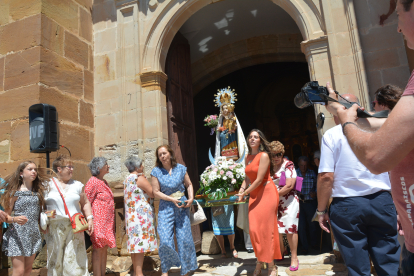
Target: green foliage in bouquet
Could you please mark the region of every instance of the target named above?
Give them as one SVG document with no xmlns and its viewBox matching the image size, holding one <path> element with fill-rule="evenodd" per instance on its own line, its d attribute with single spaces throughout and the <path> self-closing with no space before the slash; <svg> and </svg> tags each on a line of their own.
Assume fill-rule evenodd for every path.
<svg viewBox="0 0 414 276">
<path fill-rule="evenodd" d="M 232 160 L 228 160 L 224 157 L 220 157 L 215 161 L 218 163 L 208 166 L 202 174 L 200 184 L 200 189 L 197 193 L 204 190 L 204 194 L 208 196 L 209 199 L 214 200 L 218 200 L 227 197 L 227 194 L 229 191 L 238 189 L 241 185 L 245 177 L 245 173 L 244 168 L 242 164 L 236 163 Z"/>
</svg>

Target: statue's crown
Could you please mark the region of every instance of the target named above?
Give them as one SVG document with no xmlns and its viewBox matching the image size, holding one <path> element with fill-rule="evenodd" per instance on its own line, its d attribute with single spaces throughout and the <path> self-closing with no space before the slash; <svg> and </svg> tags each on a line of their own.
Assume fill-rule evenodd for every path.
<svg viewBox="0 0 414 276">
<path fill-rule="evenodd" d="M 237 94 L 236 94 L 234 89 L 232 90 L 230 89 L 230 85 L 228 88 L 218 89 L 218 93 L 213 95 L 215 96 L 214 102 L 217 104 L 215 106 L 221 107 L 223 104 L 227 104 L 232 106 L 231 109 L 234 109 L 234 105 L 233 105 L 237 100 L 236 98 Z"/>
</svg>

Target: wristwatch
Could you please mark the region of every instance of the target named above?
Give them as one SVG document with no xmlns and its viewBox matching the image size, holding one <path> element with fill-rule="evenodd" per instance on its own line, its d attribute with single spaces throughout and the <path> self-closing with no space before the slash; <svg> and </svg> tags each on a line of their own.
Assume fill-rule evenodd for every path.
<svg viewBox="0 0 414 276">
<path fill-rule="evenodd" d="M 87 217 L 87 220 L 92 219 L 94 219 L 93 215 L 91 215 Z"/>
<path fill-rule="evenodd" d="M 326 209 L 323 211 L 318 211 L 318 209 L 316 209 L 316 213 L 319 215 L 325 215 L 323 214 L 327 213 L 327 209 Z"/>
</svg>

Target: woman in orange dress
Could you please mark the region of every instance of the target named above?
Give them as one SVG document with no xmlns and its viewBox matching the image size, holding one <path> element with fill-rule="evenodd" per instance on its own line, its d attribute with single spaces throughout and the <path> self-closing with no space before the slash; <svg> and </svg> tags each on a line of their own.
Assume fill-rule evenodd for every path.
<svg viewBox="0 0 414 276">
<path fill-rule="evenodd" d="M 250 194 L 249 205 L 249 232 L 254 251 L 257 258 L 257 264 L 254 272 L 254 276 L 261 275 L 261 268 L 263 263 L 269 263 L 268 276 L 278 276 L 278 270 L 274 263 L 274 259 L 281 259 L 281 255 L 279 243 L 279 239 L 277 217 L 277 209 L 279 201 L 279 197 L 277 189 L 272 180 L 270 175 L 273 174 L 273 166 L 271 166 L 270 151 L 268 147 L 268 143 L 260 130 L 254 129 L 248 134 L 247 142 L 249 153 L 245 160 L 246 166 L 246 177 L 239 191 L 239 201 L 242 201 L 244 196 Z"/>
</svg>

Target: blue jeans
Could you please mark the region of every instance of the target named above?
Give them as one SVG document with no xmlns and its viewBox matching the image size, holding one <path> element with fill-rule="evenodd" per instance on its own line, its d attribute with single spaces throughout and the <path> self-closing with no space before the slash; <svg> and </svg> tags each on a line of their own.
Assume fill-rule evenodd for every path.
<svg viewBox="0 0 414 276">
<path fill-rule="evenodd" d="M 411 252 L 406 249 L 405 245 L 404 244 L 402 251 L 402 262 L 401 264 L 402 276 L 414 276 L 414 253 Z"/>
<path fill-rule="evenodd" d="M 370 275 L 370 266 L 369 255 L 371 258 L 378 275 L 397 275 L 399 264 L 400 248 L 397 238 L 397 223 L 396 210 L 389 192 L 383 191 L 365 196 L 341 198 L 334 198 L 330 207 L 330 219 L 333 233 L 337 244 L 347 266 L 349 275 Z"/>
<path fill-rule="evenodd" d="M 318 239 L 317 235 L 318 223 L 311 221 L 314 215 L 317 208 L 317 200 L 311 200 L 304 202 L 300 201 L 300 209 L 299 220 L 298 233 L 302 246 L 303 250 L 308 250 L 309 246 L 307 237 L 307 233 L 309 230 L 310 238 L 310 242 L 313 247 L 317 246 L 317 239 Z"/>
</svg>

